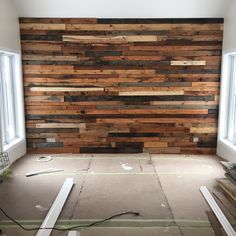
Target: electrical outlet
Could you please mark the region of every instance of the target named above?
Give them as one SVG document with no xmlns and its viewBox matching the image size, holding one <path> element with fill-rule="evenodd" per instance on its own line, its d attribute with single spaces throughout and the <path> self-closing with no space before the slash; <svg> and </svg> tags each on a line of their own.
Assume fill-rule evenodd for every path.
<svg viewBox="0 0 236 236">
<path fill-rule="evenodd" d="M 193 137 L 193 142 L 196 142 L 194 143 L 199 142 L 199 137 Z"/>
<path fill-rule="evenodd" d="M 56 139 L 54 138 L 47 138 L 46 141 L 48 143 L 55 143 L 56 141 Z"/>
</svg>

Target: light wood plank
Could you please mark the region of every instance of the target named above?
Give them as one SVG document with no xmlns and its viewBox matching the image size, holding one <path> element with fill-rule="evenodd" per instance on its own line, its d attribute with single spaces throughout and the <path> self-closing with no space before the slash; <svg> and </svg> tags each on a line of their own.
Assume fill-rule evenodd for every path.
<svg viewBox="0 0 236 236">
<path fill-rule="evenodd" d="M 30 91 L 39 92 L 80 92 L 97 91 L 104 91 L 104 88 L 100 88 L 90 87 L 86 88 L 80 87 L 82 88 L 74 87 L 32 87 L 31 86 Z"/>
<path fill-rule="evenodd" d="M 71 42 L 98 43 L 117 43 L 136 42 L 155 42 L 161 40 L 162 38 L 166 40 L 167 36 L 163 36 L 147 35 L 131 35 L 125 36 L 127 35 L 117 36 L 89 36 L 67 35 L 63 35 L 63 41 L 66 42 Z"/>
<path fill-rule="evenodd" d="M 91 31 L 100 31 L 121 30 L 126 30 L 145 31 L 166 30 L 164 31 L 171 30 L 179 30 L 177 31 L 186 30 L 186 31 L 193 30 L 197 31 L 202 30 L 220 30 L 221 26 L 218 24 L 67 24 L 66 27 L 67 30 L 71 30 L 86 31 L 86 30 Z"/>
<path fill-rule="evenodd" d="M 184 95 L 184 91 L 180 91 L 182 90 L 178 91 L 137 91 L 131 92 L 133 91 L 127 92 L 119 92 L 119 96 L 162 96 L 179 95 Z"/>
<path fill-rule="evenodd" d="M 145 142 L 144 145 L 145 148 L 149 147 L 153 148 L 158 147 L 168 147 L 167 143 L 165 142 Z"/>
<path fill-rule="evenodd" d="M 64 30 L 66 29 L 66 25 L 64 24 L 48 24 L 32 23 L 21 23 L 20 25 L 20 29 L 23 30 Z"/>
<path fill-rule="evenodd" d="M 171 61 L 171 65 L 174 66 L 204 66 L 206 65 L 206 61 Z"/>
<path fill-rule="evenodd" d="M 76 61 L 78 60 L 77 56 L 54 56 L 42 55 L 44 56 L 38 55 L 31 55 L 25 54 L 27 55 L 23 55 L 22 58 L 23 60 L 38 61 Z"/>
<path fill-rule="evenodd" d="M 86 127 L 86 123 L 36 123 L 36 128 L 80 128 L 85 129 Z"/>
<path fill-rule="evenodd" d="M 217 127 L 191 127 L 190 130 L 191 133 L 217 133 L 217 129 L 218 131 Z"/>
</svg>

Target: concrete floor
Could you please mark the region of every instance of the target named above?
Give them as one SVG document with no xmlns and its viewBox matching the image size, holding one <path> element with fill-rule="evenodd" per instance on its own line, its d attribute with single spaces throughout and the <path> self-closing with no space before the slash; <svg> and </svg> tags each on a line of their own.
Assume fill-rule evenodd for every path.
<svg viewBox="0 0 236 236">
<path fill-rule="evenodd" d="M 124 211 L 137 211 L 142 215 L 138 217 L 130 216 L 124 216 L 95 227 L 80 230 L 81 236 L 113 236 L 120 235 L 124 236 L 159 235 L 193 236 L 198 235 L 210 236 L 214 234 L 207 217 L 206 212 L 209 208 L 199 191 L 201 185 L 207 186 L 210 190 L 215 192 L 219 191 L 216 187 L 215 178 L 220 178 L 224 176 L 224 172 L 219 162 L 219 158 L 215 156 L 164 155 L 132 154 L 95 154 L 78 155 L 72 154 L 52 155 L 53 161 L 43 163 L 37 162 L 38 155 L 28 155 L 20 159 L 11 167 L 13 174 L 11 178 L 0 184 L 0 206 L 6 210 L 13 218 L 17 219 L 27 227 L 36 227 L 40 226 L 66 178 L 73 177 L 75 184 L 59 218 L 58 227 L 68 227 L 73 225 L 90 223 L 99 219 L 103 219 Z M 0 213 L 0 227 L 3 231 L 3 235 L 10 236 L 22 236 L 35 235 L 37 231 L 22 231 Z M 64 168 L 63 172 L 41 175 L 25 178 L 25 173 L 51 168 Z M 64 236 L 68 233 L 55 231 L 51 235 Z M 228 218 L 233 221 L 232 215 L 227 214 Z M 230 209 L 235 212 L 235 207 Z"/>
</svg>

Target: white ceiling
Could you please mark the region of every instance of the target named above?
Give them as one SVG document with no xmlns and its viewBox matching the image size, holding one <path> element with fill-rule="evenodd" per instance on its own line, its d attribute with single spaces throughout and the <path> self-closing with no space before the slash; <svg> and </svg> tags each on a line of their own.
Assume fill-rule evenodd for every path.
<svg viewBox="0 0 236 236">
<path fill-rule="evenodd" d="M 16 6 L 16 8 L 20 17 L 79 17 L 112 18 L 185 18 L 218 17 L 223 17 L 226 10 L 230 5 L 233 0 L 13 0 Z"/>
</svg>

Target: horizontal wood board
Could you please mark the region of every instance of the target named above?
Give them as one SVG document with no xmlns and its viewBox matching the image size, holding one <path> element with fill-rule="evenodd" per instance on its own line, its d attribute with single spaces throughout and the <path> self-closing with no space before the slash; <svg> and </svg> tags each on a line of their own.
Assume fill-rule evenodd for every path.
<svg viewBox="0 0 236 236">
<path fill-rule="evenodd" d="M 21 38 L 24 81 L 26 123 L 28 151 L 32 153 L 140 153 L 207 154 L 215 154 L 216 145 L 222 46 L 223 26 L 223 19 L 105 19 L 83 18 L 79 19 L 71 18 L 20 18 Z"/>
</svg>

